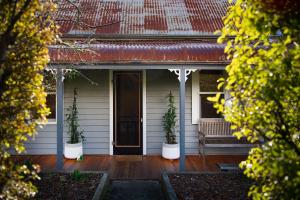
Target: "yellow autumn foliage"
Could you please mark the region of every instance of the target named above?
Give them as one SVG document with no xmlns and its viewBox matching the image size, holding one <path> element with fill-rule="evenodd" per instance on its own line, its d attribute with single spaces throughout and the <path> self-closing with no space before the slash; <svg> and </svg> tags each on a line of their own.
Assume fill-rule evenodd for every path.
<svg viewBox="0 0 300 200">
<path fill-rule="evenodd" d="M 48 45 L 54 42 L 57 32 L 57 28 L 53 19 L 53 14 L 55 10 L 55 5 L 50 1 L 28 0 L 20 0 L 16 1 L 8 0 L 0 0 L 0 94 L 0 144 L 1 148 L 0 155 L 0 199 L 26 199 L 34 196 L 36 192 L 36 188 L 32 185 L 31 180 L 37 177 L 34 167 L 18 166 L 12 163 L 9 152 L 14 151 L 21 153 L 25 151 L 24 141 L 36 134 L 37 126 L 46 122 L 46 117 L 50 110 L 46 106 L 46 94 L 42 85 L 43 79 L 42 73 L 49 60 L 48 51 Z"/>
</svg>

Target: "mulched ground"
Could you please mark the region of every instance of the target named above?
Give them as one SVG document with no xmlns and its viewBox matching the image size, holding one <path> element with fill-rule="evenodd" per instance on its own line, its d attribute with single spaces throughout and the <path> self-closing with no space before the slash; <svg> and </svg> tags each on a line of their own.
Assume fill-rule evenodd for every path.
<svg viewBox="0 0 300 200">
<path fill-rule="evenodd" d="M 173 174 L 168 176 L 172 185 L 179 200 L 243 200 L 250 199 L 247 194 L 252 182 L 245 177 L 242 173 L 210 173 L 205 174 Z"/>
<path fill-rule="evenodd" d="M 90 200 L 93 196 L 96 189 L 100 181 L 102 174 L 94 173 L 80 173 L 80 175 L 75 176 L 68 173 L 44 173 L 40 175 L 41 180 L 34 183 L 38 188 L 38 193 L 35 198 L 37 200 L 66 200 L 70 199 L 75 200 Z"/>
</svg>

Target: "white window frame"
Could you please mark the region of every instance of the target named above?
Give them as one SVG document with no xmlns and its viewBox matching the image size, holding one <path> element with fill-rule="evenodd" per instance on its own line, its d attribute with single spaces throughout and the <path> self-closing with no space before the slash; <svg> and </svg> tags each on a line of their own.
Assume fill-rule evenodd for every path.
<svg viewBox="0 0 300 200">
<path fill-rule="evenodd" d="M 200 86 L 199 82 L 200 80 L 199 71 L 197 71 L 192 73 L 192 124 L 198 124 L 201 114 L 201 106 L 200 95 L 203 94 L 215 94 L 219 93 L 224 95 L 225 97 L 226 93 L 225 91 L 221 92 L 201 92 L 200 90 Z M 211 119 L 219 119 L 224 117 L 219 117 L 221 118 L 208 118 Z M 222 71 L 223 70 L 224 71 L 226 69 L 216 69 Z M 203 69 L 206 70 L 211 70 L 209 69 Z"/>
</svg>

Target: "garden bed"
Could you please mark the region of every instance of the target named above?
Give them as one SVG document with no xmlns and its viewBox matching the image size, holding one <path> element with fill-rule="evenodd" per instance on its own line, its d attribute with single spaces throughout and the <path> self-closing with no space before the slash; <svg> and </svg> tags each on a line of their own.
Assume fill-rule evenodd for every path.
<svg viewBox="0 0 300 200">
<path fill-rule="evenodd" d="M 179 200 L 217 200 L 241 200 L 250 199 L 247 195 L 252 182 L 248 179 L 241 173 L 200 173 L 190 174 L 168 174 L 171 185 L 173 188 L 176 195 Z"/>
<path fill-rule="evenodd" d="M 58 200 L 63 199 L 90 200 L 94 198 L 95 193 L 100 193 L 103 187 L 103 183 L 101 183 L 106 181 L 101 179 L 107 175 L 100 173 L 94 173 L 90 172 L 86 173 L 83 173 L 76 171 L 72 173 L 44 173 L 40 174 L 41 180 L 37 181 L 36 180 L 34 184 L 38 187 L 38 192 L 35 198 L 37 200 L 50 200 L 54 199 Z"/>
</svg>

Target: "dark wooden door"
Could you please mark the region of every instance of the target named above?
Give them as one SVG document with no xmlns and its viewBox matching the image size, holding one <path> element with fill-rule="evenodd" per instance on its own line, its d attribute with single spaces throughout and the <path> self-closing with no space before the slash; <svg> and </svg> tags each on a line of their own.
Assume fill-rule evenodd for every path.
<svg viewBox="0 0 300 200">
<path fill-rule="evenodd" d="M 141 72 L 135 72 L 132 71 L 128 72 L 114 72 L 114 155 L 142 155 L 142 142 L 143 144 L 142 135 L 142 79 Z"/>
</svg>

